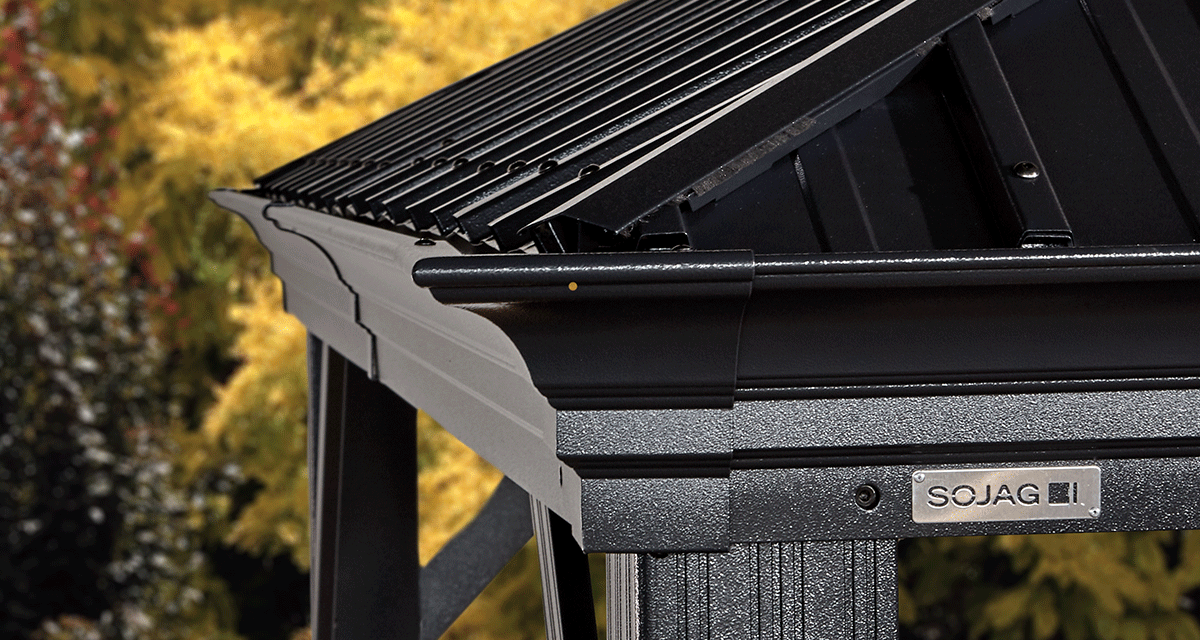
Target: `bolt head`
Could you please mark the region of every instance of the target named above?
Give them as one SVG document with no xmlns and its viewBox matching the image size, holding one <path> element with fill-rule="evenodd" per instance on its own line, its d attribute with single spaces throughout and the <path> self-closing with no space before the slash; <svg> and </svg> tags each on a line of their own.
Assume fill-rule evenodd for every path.
<svg viewBox="0 0 1200 640">
<path fill-rule="evenodd" d="M 1031 162 L 1023 161 L 1015 164 L 1012 168 L 1015 175 L 1023 179 L 1031 180 L 1039 177 L 1040 171 L 1037 165 Z"/>
<path fill-rule="evenodd" d="M 1093 518 L 1097 518 L 1100 516 L 1101 512 L 1100 508 L 1091 508 L 1088 513 Z"/>
<path fill-rule="evenodd" d="M 880 492 L 876 486 L 868 483 L 859 486 L 855 491 L 854 498 L 855 502 L 861 509 L 869 511 L 873 509 L 878 505 L 880 498 Z"/>
<path fill-rule="evenodd" d="M 923 482 L 926 477 L 924 473 L 920 472 L 913 473 L 913 480 L 918 483 Z"/>
</svg>

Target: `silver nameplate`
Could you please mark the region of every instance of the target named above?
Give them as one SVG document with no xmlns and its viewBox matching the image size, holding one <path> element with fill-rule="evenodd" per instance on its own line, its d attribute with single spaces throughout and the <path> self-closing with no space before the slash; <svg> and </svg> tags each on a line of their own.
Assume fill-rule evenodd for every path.
<svg viewBox="0 0 1200 640">
<path fill-rule="evenodd" d="M 1101 470 L 1094 466 L 1080 467 L 1055 467 L 929 470 L 919 470 L 912 474 L 912 519 L 922 523 L 1008 521 L 1058 519 L 1087 519 L 1100 517 Z"/>
</svg>

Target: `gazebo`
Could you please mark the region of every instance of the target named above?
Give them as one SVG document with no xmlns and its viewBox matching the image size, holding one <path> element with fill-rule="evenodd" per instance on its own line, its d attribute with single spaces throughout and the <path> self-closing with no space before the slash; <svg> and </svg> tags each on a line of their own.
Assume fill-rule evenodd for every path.
<svg viewBox="0 0 1200 640">
<path fill-rule="evenodd" d="M 251 190 L 213 192 L 212 199 L 250 222 L 285 286 L 286 306 L 309 328 L 314 637 L 436 639 L 517 549 L 536 533 L 542 565 L 548 638 L 591 638 L 595 632 L 584 552 L 608 553 L 608 630 L 613 639 L 896 637 L 896 540 L 909 537 L 1200 528 L 1200 246 L 1200 71 L 1200 21 L 1186 0 L 766 0 L 633 0 L 260 177 Z M 508 476 L 477 519 L 423 569 L 416 562 L 414 407 L 420 407 Z"/>
</svg>

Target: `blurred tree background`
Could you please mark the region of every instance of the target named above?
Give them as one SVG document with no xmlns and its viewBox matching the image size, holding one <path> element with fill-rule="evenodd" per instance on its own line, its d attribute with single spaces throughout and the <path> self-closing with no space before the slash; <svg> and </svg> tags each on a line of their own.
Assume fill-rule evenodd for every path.
<svg viewBox="0 0 1200 640">
<path fill-rule="evenodd" d="M 304 328 L 282 310 L 280 287 L 247 224 L 206 201 L 211 188 L 247 186 L 255 176 L 615 4 L 609 0 L 0 0 L 0 509 L 0 640 L 133 638 L 286 640 L 306 633 L 308 556 Z M 918 540 L 901 545 L 901 634 L 911 638 L 1200 638 L 1193 612 L 1200 585 L 1200 536 L 1194 533 L 1159 533 Z M 419 430 L 421 560 L 426 561 L 475 513 L 500 478 L 498 473 L 422 414 Z M 447 634 L 452 638 L 543 638 L 536 559 L 528 546 Z"/>
</svg>

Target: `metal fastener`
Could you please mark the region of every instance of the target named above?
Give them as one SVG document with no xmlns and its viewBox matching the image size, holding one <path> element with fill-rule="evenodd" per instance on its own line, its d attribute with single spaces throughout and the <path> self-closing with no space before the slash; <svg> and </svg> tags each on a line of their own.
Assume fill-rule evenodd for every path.
<svg viewBox="0 0 1200 640">
<path fill-rule="evenodd" d="M 1089 515 L 1093 518 L 1097 518 L 1100 516 L 1101 512 L 1100 508 L 1093 508 L 1088 511 Z"/>
<path fill-rule="evenodd" d="M 878 505 L 880 498 L 880 493 L 877 487 L 870 483 L 861 485 L 855 490 L 854 499 L 856 504 L 861 508 L 865 510 L 872 510 Z"/>
<path fill-rule="evenodd" d="M 1023 161 L 1015 164 L 1012 168 L 1015 175 L 1023 179 L 1034 179 L 1040 176 L 1040 172 L 1038 166 L 1031 162 Z"/>
<path fill-rule="evenodd" d="M 421 238 L 415 242 L 415 246 L 433 246 L 436 244 L 432 239 L 426 238 Z"/>
<path fill-rule="evenodd" d="M 921 472 L 917 472 L 912 475 L 914 481 L 918 483 L 925 481 L 925 474 Z"/>
</svg>

